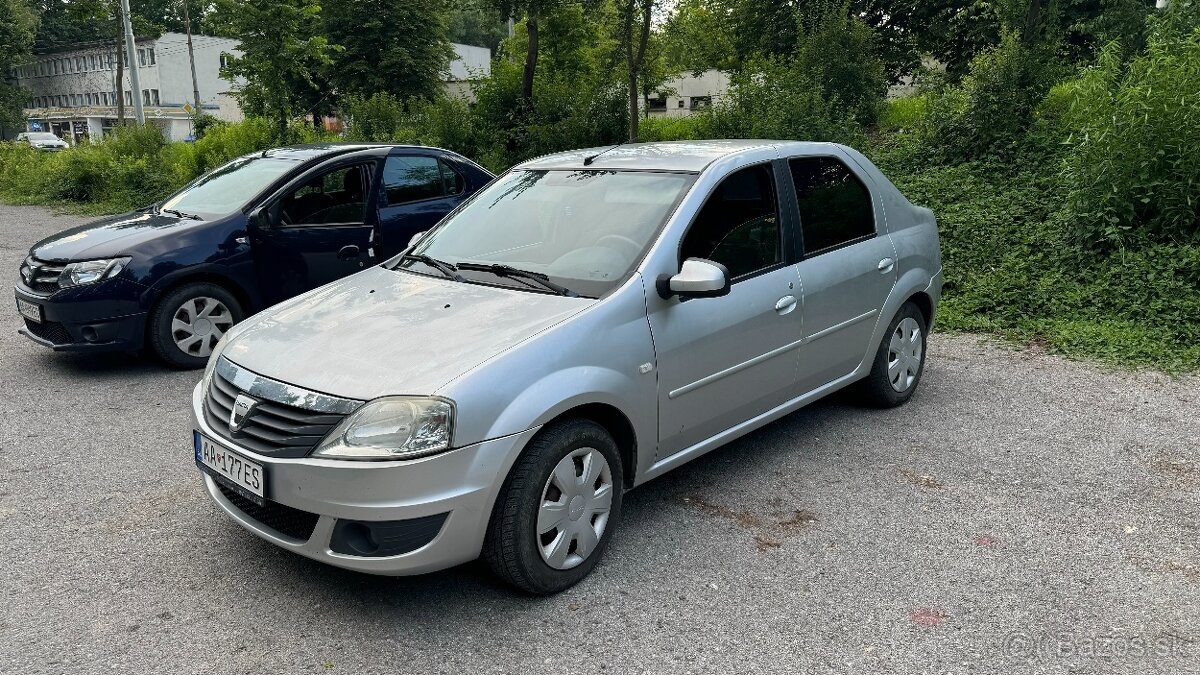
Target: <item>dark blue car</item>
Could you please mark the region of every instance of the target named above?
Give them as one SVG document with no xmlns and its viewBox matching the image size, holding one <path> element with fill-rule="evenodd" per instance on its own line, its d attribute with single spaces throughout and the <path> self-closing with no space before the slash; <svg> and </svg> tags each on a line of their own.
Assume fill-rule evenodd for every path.
<svg viewBox="0 0 1200 675">
<path fill-rule="evenodd" d="M 23 333 L 39 344 L 59 351 L 151 350 L 167 364 L 182 368 L 201 368 L 222 334 L 235 323 L 265 307 L 388 259 L 406 248 L 415 234 L 428 230 L 465 199 L 491 180 L 493 174 L 458 154 L 434 148 L 370 144 L 319 144 L 275 149 L 241 157 L 203 175 L 158 205 L 64 231 L 35 244 L 20 270 L 21 280 L 15 288 L 18 309 L 25 322 Z"/>
</svg>

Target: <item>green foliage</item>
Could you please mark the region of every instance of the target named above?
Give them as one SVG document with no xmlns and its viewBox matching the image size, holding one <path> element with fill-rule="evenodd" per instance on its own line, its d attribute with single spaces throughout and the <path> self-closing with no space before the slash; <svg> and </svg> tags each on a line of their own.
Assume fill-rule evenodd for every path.
<svg viewBox="0 0 1200 675">
<path fill-rule="evenodd" d="M 1048 49 L 1023 45 L 1016 34 L 1006 33 L 999 46 L 984 51 L 972 61 L 969 72 L 960 86 L 944 84 L 930 93 L 923 122 L 919 130 L 923 139 L 941 160 L 952 162 L 990 156 L 1013 158 L 1023 149 L 1022 145 L 1034 122 L 1034 111 L 1063 71 L 1063 66 Z"/>
<path fill-rule="evenodd" d="M 22 123 L 21 110 L 29 93 L 7 82 L 7 75 L 9 71 L 29 58 L 38 19 L 24 0 L 0 0 L 0 129 L 17 127 Z"/>
<path fill-rule="evenodd" d="M 1147 51 L 1123 67 L 1119 60 L 1120 48 L 1114 43 L 1107 48 L 1099 63 L 1069 85 L 1071 108 L 1066 116 L 1074 132 L 1068 139 L 1064 173 L 1070 185 L 1069 200 L 1076 217 L 1070 229 L 1077 240 L 1086 245 L 1107 248 L 1132 245 L 1139 240 L 1200 244 L 1200 114 L 1200 29 L 1169 14 L 1163 21 L 1152 33 Z M 1180 15 L 1189 3 L 1180 3 Z"/>
<path fill-rule="evenodd" d="M 325 69 L 325 78 L 340 95 L 367 95 L 378 92 L 390 93 L 402 98 L 413 96 L 432 98 L 439 92 L 441 75 L 446 69 L 453 54 L 447 36 L 447 14 L 445 0 L 324 0 L 320 8 L 324 34 L 331 43 L 342 48 L 335 63 Z"/>
<path fill-rule="evenodd" d="M 887 100 L 881 104 L 877 122 L 878 128 L 885 131 L 896 132 L 908 132 L 912 131 L 922 124 L 927 114 L 929 95 L 919 94 Z"/>
<path fill-rule="evenodd" d="M 853 111 L 836 98 L 823 95 L 821 86 L 801 64 L 787 59 L 766 57 L 757 59 L 741 72 L 732 75 L 729 93 L 703 119 L 701 135 L 708 138 L 769 138 L 840 142 L 850 144 L 861 144 L 864 140 L 863 131 L 854 118 Z"/>
<path fill-rule="evenodd" d="M 860 124 L 868 125 L 874 122 L 886 91 L 887 81 L 884 64 L 877 55 L 879 46 L 875 32 L 858 17 L 850 15 L 845 5 L 835 5 L 813 19 L 803 30 L 795 51 L 793 68 L 807 72 L 819 85 L 826 98 L 837 102 L 849 110 Z"/>
<path fill-rule="evenodd" d="M 227 18 L 229 30 L 240 40 L 239 47 L 243 53 L 221 72 L 224 76 L 245 78 L 245 84 L 237 88 L 235 93 L 248 113 L 274 119 L 277 138 L 289 140 L 289 120 L 310 111 L 320 88 L 317 79 L 322 68 L 331 62 L 331 54 L 337 50 L 320 31 L 321 7 L 313 0 L 217 0 L 218 12 Z"/>
</svg>

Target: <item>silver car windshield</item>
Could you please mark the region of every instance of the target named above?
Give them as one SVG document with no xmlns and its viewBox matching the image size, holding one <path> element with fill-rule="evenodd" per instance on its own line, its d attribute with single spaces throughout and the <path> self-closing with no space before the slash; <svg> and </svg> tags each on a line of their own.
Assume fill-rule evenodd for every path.
<svg viewBox="0 0 1200 675">
<path fill-rule="evenodd" d="M 475 282 L 499 284 L 545 292 L 554 291 L 528 277 L 511 273 L 513 269 L 545 276 L 551 282 L 584 297 L 599 297 L 625 279 L 634 269 L 669 215 L 693 182 L 696 174 L 640 171 L 572 170 L 519 170 L 503 175 L 419 242 L 408 257 L 397 258 L 397 267 L 421 273 L 437 274 L 429 259 L 461 267 L 459 278 Z M 479 266 L 501 266 L 510 268 L 510 274 L 483 271 Z"/>
<path fill-rule="evenodd" d="M 163 202 L 159 207 L 161 211 L 167 211 L 208 220 L 224 217 L 241 209 L 254 197 L 287 173 L 297 168 L 300 164 L 295 160 L 255 156 L 249 156 L 233 160 L 199 177 Z"/>
</svg>

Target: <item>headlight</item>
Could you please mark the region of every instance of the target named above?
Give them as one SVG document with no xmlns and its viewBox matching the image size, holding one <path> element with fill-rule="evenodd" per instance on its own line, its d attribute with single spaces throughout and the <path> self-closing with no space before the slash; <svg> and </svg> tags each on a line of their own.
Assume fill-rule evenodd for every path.
<svg viewBox="0 0 1200 675">
<path fill-rule="evenodd" d="M 222 336 L 214 347 L 207 363 L 202 380 L 201 379 L 202 386 L 201 391 L 206 396 L 214 373 L 216 365 L 221 356 L 228 334 L 227 333 Z"/>
<path fill-rule="evenodd" d="M 64 288 L 93 283 L 115 276 L 120 273 L 125 266 L 130 261 L 129 257 L 116 258 L 69 263 L 63 270 L 59 278 L 59 288 Z"/>
<path fill-rule="evenodd" d="M 324 439 L 313 453 L 314 457 L 366 460 L 386 460 L 409 459 L 425 456 L 449 449 L 451 443 L 454 409 L 452 402 L 438 398 L 395 396 L 371 400 L 346 418 Z"/>
</svg>

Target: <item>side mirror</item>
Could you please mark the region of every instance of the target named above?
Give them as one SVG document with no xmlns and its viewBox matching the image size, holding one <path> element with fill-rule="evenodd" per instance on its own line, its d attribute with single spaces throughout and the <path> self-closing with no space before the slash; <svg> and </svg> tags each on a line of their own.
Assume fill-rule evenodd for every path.
<svg viewBox="0 0 1200 675">
<path fill-rule="evenodd" d="M 729 273 L 726 267 L 713 261 L 697 258 L 688 258 L 683 264 L 679 273 L 673 276 L 661 275 L 656 284 L 659 295 L 665 299 L 675 295 L 685 298 L 716 297 L 728 294 L 730 289 Z"/>
<path fill-rule="evenodd" d="M 260 230 L 265 230 L 270 228 L 270 219 L 268 207 L 260 205 L 251 210 L 247 216 L 248 224 Z"/>
</svg>

